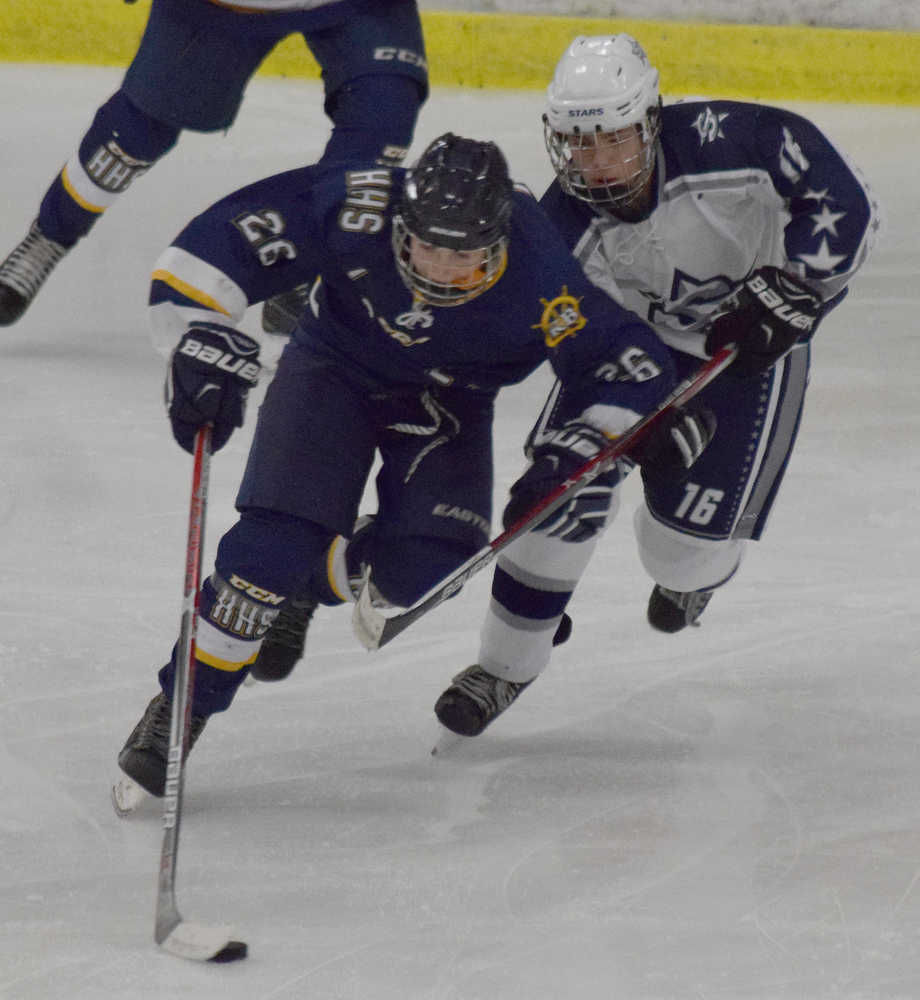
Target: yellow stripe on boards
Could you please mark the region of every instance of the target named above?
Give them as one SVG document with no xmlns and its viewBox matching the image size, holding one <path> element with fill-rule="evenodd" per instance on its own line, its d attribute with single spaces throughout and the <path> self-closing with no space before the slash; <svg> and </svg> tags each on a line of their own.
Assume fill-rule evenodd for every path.
<svg viewBox="0 0 920 1000">
<path fill-rule="evenodd" d="M 874 31 L 792 26 L 735 25 L 502 14 L 422 11 L 432 84 L 445 87 L 543 89 L 567 43 L 577 34 L 602 34 L 626 31 L 638 37 L 661 72 L 663 93 L 675 96 L 686 94 L 761 100 L 808 100 L 851 103 L 920 104 L 920 32 Z M 126 66 L 134 55 L 145 23 L 150 1 L 127 5 L 119 0 L 80 2 L 73 0 L 2 0 L 0 7 L 0 61 L 55 62 Z M 261 69 L 262 74 L 318 78 L 318 68 L 299 35 L 282 41 Z"/>
</svg>

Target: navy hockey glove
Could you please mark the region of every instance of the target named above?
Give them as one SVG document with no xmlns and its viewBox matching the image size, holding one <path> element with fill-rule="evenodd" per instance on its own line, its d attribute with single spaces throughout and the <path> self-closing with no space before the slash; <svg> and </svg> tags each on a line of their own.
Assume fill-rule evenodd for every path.
<svg viewBox="0 0 920 1000">
<path fill-rule="evenodd" d="M 211 323 L 193 324 L 182 338 L 171 356 L 166 383 L 166 404 L 174 438 L 185 451 L 193 452 L 195 434 L 199 428 L 208 423 L 213 424 L 212 449 L 216 452 L 226 443 L 235 428 L 242 425 L 248 390 L 256 385 L 261 367 L 258 360 L 259 346 L 255 340 L 233 328 Z"/>
<path fill-rule="evenodd" d="M 772 266 L 763 266 L 748 276 L 736 294 L 734 308 L 713 320 L 705 345 L 706 353 L 711 357 L 723 346 L 734 342 L 739 352 L 730 369 L 732 373 L 741 377 L 759 375 L 768 369 L 800 340 L 811 338 L 823 311 L 823 302 L 816 294 L 789 275 Z"/>
<path fill-rule="evenodd" d="M 532 465 L 510 489 L 510 499 L 503 512 L 503 526 L 507 529 L 519 520 L 556 488 L 610 443 L 610 439 L 595 427 L 576 421 L 572 421 L 545 436 L 531 453 Z M 602 476 L 578 491 L 571 500 L 549 515 L 536 529 L 569 542 L 583 542 L 601 530 L 607 515 L 614 483 Z"/>
<path fill-rule="evenodd" d="M 643 479 L 649 483 L 669 483 L 682 481 L 714 436 L 717 423 L 714 413 L 710 410 L 702 407 L 692 411 L 678 407 L 669 411 L 639 443 L 630 450 L 629 457 L 641 466 Z"/>
</svg>

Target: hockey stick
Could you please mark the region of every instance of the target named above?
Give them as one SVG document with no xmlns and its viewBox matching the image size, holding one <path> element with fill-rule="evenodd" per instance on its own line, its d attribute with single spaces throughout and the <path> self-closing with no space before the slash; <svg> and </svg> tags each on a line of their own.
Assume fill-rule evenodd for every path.
<svg viewBox="0 0 920 1000">
<path fill-rule="evenodd" d="M 184 783 L 184 758 L 188 740 L 195 661 L 195 645 L 211 449 L 211 427 L 206 425 L 196 433 L 186 556 L 185 578 L 181 622 L 173 696 L 165 791 L 164 828 L 159 870 L 154 935 L 157 944 L 171 954 L 192 960 L 225 962 L 247 957 L 247 944 L 232 938 L 230 929 L 222 926 L 206 926 L 184 920 L 178 910 L 175 897 L 176 865 Z"/>
<path fill-rule="evenodd" d="M 573 494 L 604 472 L 625 455 L 674 408 L 683 405 L 707 385 L 735 359 L 736 351 L 732 345 L 720 350 L 673 390 L 657 407 L 546 496 L 529 511 L 433 588 L 411 608 L 387 618 L 373 605 L 369 589 L 370 568 L 366 569 L 364 580 L 353 612 L 352 627 L 357 637 L 368 650 L 376 650 L 385 645 L 422 616 L 458 592 L 469 579 L 492 562 L 499 552 L 528 531 L 569 500 Z"/>
</svg>

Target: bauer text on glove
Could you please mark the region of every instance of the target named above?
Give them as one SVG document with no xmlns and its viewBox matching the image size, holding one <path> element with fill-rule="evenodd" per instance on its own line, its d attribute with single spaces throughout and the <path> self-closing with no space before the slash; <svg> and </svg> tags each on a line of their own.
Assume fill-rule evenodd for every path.
<svg viewBox="0 0 920 1000">
<path fill-rule="evenodd" d="M 209 323 L 192 325 L 185 333 L 171 356 L 166 383 L 166 403 L 174 437 L 183 449 L 192 452 L 196 431 L 205 424 L 213 424 L 212 448 L 216 452 L 226 443 L 235 428 L 242 425 L 249 388 L 256 386 L 261 366 L 258 360 L 259 346 L 255 340 L 230 327 Z"/>
<path fill-rule="evenodd" d="M 764 266 L 750 273 L 736 294 L 734 307 L 713 320 L 704 348 L 710 357 L 725 345 L 735 343 L 739 354 L 731 367 L 732 374 L 744 377 L 756 375 L 765 371 L 792 348 L 798 341 L 811 339 L 822 313 L 822 300 L 812 291 L 787 274 L 772 266 Z"/>
</svg>

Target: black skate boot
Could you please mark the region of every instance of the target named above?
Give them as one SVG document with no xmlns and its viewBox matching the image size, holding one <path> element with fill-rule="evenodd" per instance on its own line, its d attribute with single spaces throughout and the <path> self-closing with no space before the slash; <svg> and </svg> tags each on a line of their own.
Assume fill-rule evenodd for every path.
<svg viewBox="0 0 920 1000">
<path fill-rule="evenodd" d="M 477 737 L 496 718 L 511 705 L 531 681 L 521 683 L 503 680 L 490 674 L 478 665 L 472 665 L 454 677 L 452 683 L 439 697 L 434 710 L 441 724 L 453 732 L 466 737 Z"/>
<path fill-rule="evenodd" d="M 67 252 L 67 248 L 46 237 L 39 228 L 36 219 L 25 238 L 0 265 L 0 325 L 11 325 L 21 317 L 55 266 Z"/>
<path fill-rule="evenodd" d="M 711 599 L 713 590 L 701 590 L 689 592 L 678 592 L 656 585 L 651 594 L 648 605 L 647 616 L 650 625 L 657 630 L 667 633 L 676 633 L 689 625 L 699 626 L 698 620 Z"/>
<path fill-rule="evenodd" d="M 150 701 L 144 714 L 126 742 L 118 757 L 118 763 L 121 770 L 153 796 L 160 797 L 164 795 L 170 736 L 172 704 L 161 691 Z M 208 717 L 191 715 L 188 746 L 186 752 L 186 758 L 205 726 Z"/>
<path fill-rule="evenodd" d="M 295 287 L 289 291 L 278 295 L 266 300 L 263 305 L 261 319 L 261 324 L 263 331 L 269 334 L 279 336 L 290 336 L 309 301 L 310 285 L 305 283 Z"/>
<path fill-rule="evenodd" d="M 300 600 L 292 599 L 282 609 L 263 641 L 256 659 L 250 667 L 250 675 L 257 680 L 266 682 L 279 681 L 287 677 L 304 654 L 306 632 L 318 602 L 307 598 Z"/>
</svg>

